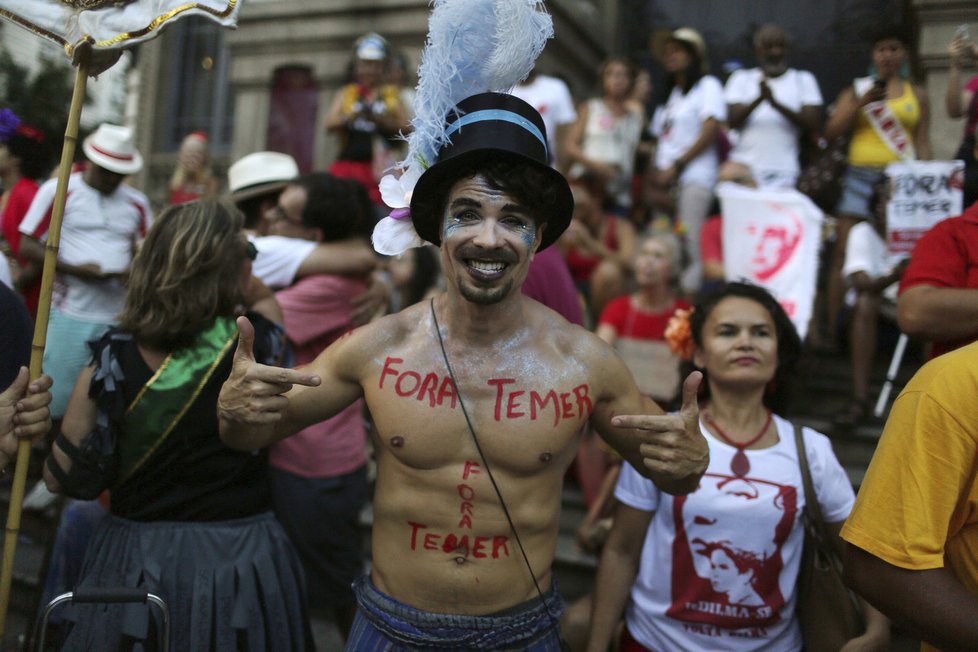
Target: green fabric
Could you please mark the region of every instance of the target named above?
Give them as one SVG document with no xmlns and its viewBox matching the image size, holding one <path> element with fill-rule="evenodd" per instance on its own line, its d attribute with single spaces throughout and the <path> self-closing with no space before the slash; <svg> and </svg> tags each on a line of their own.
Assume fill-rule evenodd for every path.
<svg viewBox="0 0 978 652">
<path fill-rule="evenodd" d="M 212 375 L 225 353 L 236 342 L 237 328 L 233 317 L 218 317 L 212 326 L 199 334 L 192 345 L 169 355 L 139 393 L 127 411 L 124 423 L 125 437 L 119 438 L 119 485 L 135 473 L 172 431 Z"/>
</svg>

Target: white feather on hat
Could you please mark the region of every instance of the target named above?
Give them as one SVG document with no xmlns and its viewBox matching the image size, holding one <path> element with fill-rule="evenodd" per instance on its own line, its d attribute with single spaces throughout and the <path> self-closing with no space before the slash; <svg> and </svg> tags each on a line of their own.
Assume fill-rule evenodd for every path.
<svg viewBox="0 0 978 652">
<path fill-rule="evenodd" d="M 506 92 L 528 76 L 547 41 L 554 34 L 552 21 L 541 0 L 435 0 L 429 23 L 429 33 L 422 56 L 412 122 L 413 131 L 408 137 L 408 156 L 394 167 L 401 175 L 387 175 L 380 184 L 383 200 L 396 211 L 376 224 L 373 235 L 374 248 L 381 254 L 397 255 L 409 248 L 425 244 L 415 231 L 409 216 L 410 195 L 418 178 L 435 160 L 440 149 L 449 139 L 445 132 L 446 120 L 461 99 L 484 92 Z"/>
</svg>

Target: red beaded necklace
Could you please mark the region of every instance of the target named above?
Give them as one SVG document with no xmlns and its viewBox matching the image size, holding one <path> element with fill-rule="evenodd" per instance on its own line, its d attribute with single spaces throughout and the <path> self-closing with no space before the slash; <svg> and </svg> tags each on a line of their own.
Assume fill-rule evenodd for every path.
<svg viewBox="0 0 978 652">
<path fill-rule="evenodd" d="M 704 410 L 702 414 L 704 421 L 711 426 L 714 431 L 718 434 L 723 441 L 737 449 L 731 461 L 731 472 L 737 477 L 745 477 L 750 470 L 750 462 L 744 450 L 758 441 L 765 433 L 772 421 L 773 415 L 769 409 L 767 412 L 767 418 L 759 432 L 751 439 L 742 443 L 733 441 L 717 424 L 713 419 L 709 412 Z"/>
</svg>

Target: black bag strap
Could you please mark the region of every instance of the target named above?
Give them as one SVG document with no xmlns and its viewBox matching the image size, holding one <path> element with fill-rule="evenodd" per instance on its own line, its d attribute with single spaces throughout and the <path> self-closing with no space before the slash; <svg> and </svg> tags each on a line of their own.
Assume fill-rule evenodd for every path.
<svg viewBox="0 0 978 652">
<path fill-rule="evenodd" d="M 802 427 L 798 424 L 793 424 L 794 428 L 796 446 L 805 497 L 805 509 L 806 515 L 816 526 L 820 534 L 824 529 L 824 523 L 811 477 L 809 464 L 802 431 Z"/>
<path fill-rule="evenodd" d="M 812 475 L 811 468 L 808 464 L 808 452 L 805 448 L 805 439 L 801 431 L 801 426 L 794 423 L 795 433 L 795 446 L 798 450 L 798 465 L 801 470 L 801 482 L 805 489 L 805 507 L 802 515 L 805 521 L 805 526 L 815 538 L 815 542 L 821 550 L 828 552 L 827 547 L 829 543 L 826 533 L 825 521 L 822 517 L 822 509 L 818 503 L 818 498 L 815 494 L 815 486 L 812 482 Z"/>
<path fill-rule="evenodd" d="M 805 545 L 808 545 L 810 538 L 812 545 L 813 562 L 819 569 L 833 571 L 841 577 L 843 571 L 842 562 L 832 546 L 813 485 L 801 426 L 794 423 L 795 438 L 805 495 L 805 506 L 803 512 L 803 518 L 806 535 Z M 857 597 L 850 588 L 846 589 L 861 631 L 865 630 L 865 622 L 861 606 Z"/>
<path fill-rule="evenodd" d="M 816 556 L 816 563 L 823 565 L 833 565 L 841 573 L 841 562 L 832 546 L 811 477 L 810 468 L 802 431 L 802 427 L 798 424 L 793 424 L 799 463 L 805 494 L 805 505 L 803 511 L 803 525 L 813 540 Z"/>
</svg>

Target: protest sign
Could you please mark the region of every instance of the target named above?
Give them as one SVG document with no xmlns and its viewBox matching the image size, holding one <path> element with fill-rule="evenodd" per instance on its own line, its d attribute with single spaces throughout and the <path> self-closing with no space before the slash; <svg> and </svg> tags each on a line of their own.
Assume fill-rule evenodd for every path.
<svg viewBox="0 0 978 652">
<path fill-rule="evenodd" d="M 895 254 L 909 255 L 920 237 L 936 223 L 948 217 L 959 215 L 963 209 L 963 185 L 964 163 L 958 160 L 948 161 L 902 161 L 887 165 L 886 174 L 889 182 L 890 196 L 886 208 L 888 249 Z"/>
<path fill-rule="evenodd" d="M 723 224 L 722 229 L 725 277 L 729 281 L 742 280 L 762 286 L 776 297 L 796 327 L 800 336 L 805 337 L 812 316 L 816 285 L 823 213 L 808 197 L 793 189 L 775 190 L 759 190 L 724 182 L 716 189 L 722 205 Z"/>
</svg>

